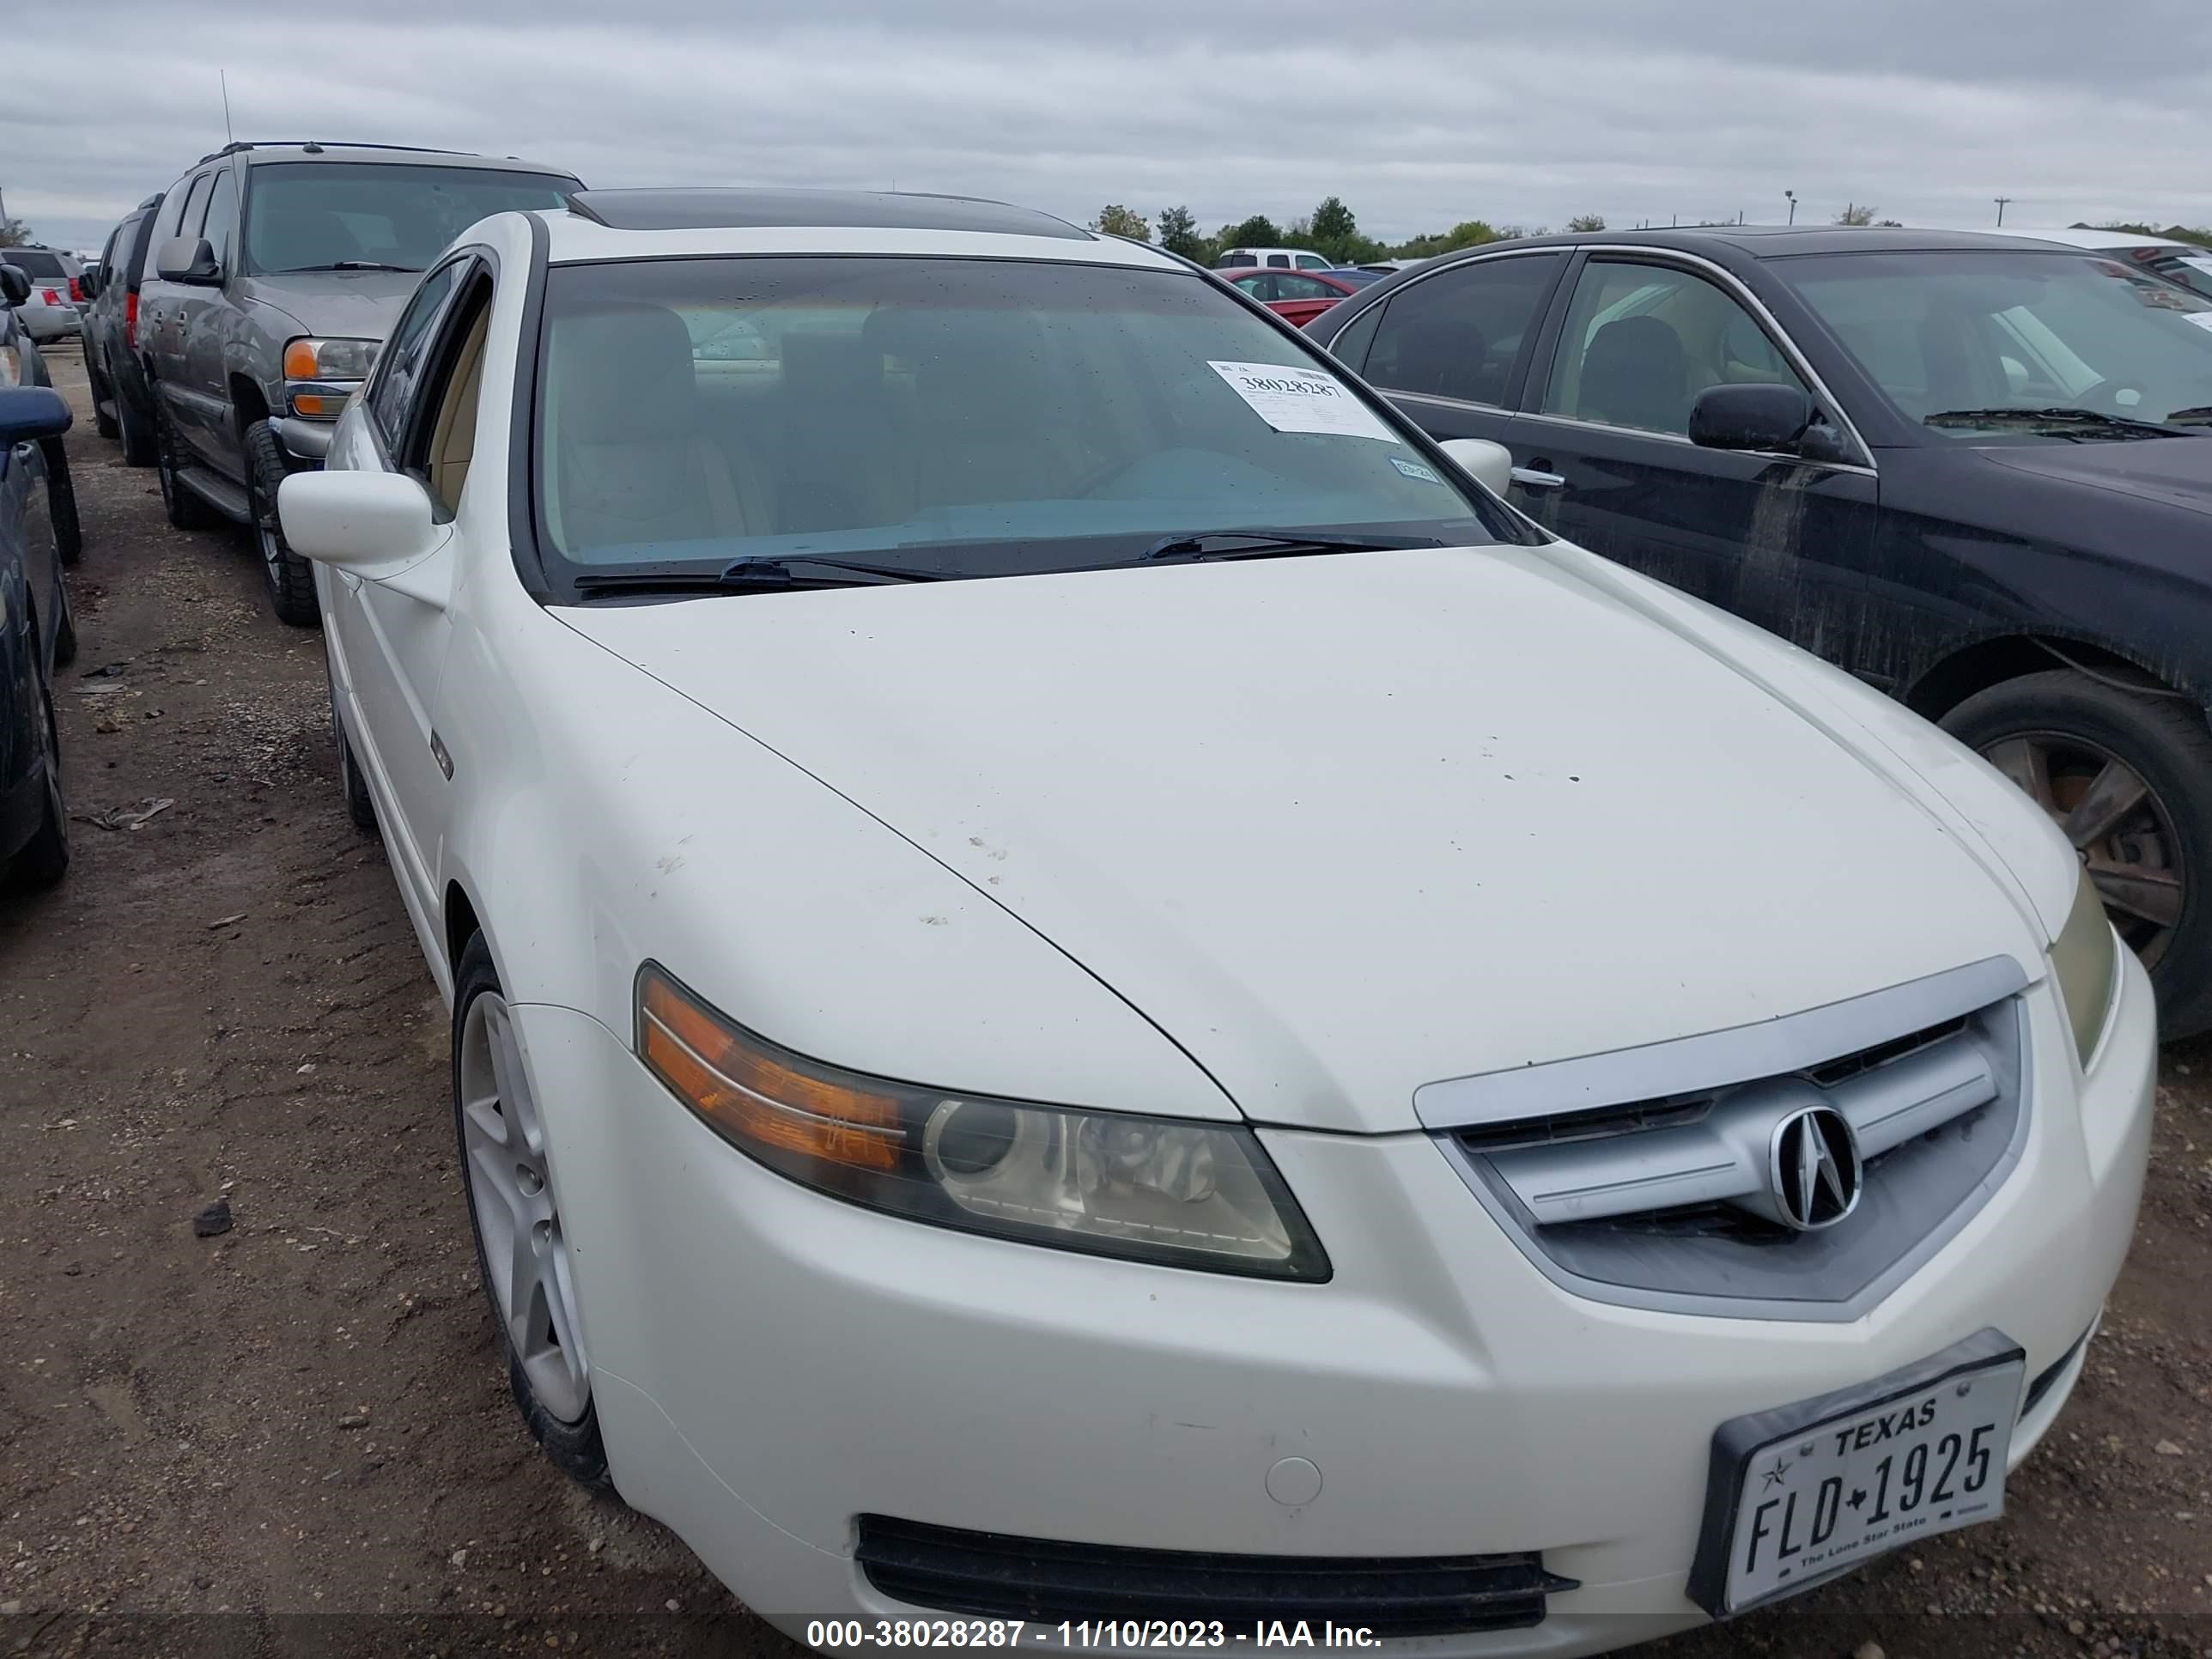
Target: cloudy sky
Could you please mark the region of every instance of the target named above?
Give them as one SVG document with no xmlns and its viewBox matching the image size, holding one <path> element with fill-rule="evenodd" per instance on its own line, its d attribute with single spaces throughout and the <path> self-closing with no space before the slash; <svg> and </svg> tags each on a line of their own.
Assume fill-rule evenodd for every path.
<svg viewBox="0 0 2212 1659">
<path fill-rule="evenodd" d="M 119 213 L 224 140 L 218 70 L 226 70 L 238 136 L 367 139 L 519 155 L 568 167 L 594 185 L 748 182 L 983 193 L 1087 220 L 1104 203 L 1188 206 L 1206 229 L 1256 210 L 1286 219 L 1337 192 L 1370 232 L 1391 240 L 1474 217 L 1535 227 L 1592 211 L 1619 226 L 1717 216 L 1778 220 L 1794 188 L 1804 218 L 1827 220 L 1852 200 L 1910 223 L 1988 225 L 2004 194 L 2008 225 L 2116 218 L 2212 222 L 2212 179 L 2201 141 L 2212 99 L 2212 3 L 2194 0 L 1554 0 L 1509 6 L 1476 0 L 432 0 L 303 6 L 294 0 L 110 0 L 10 7 L 0 81 L 0 185 L 7 210 L 49 242 L 94 246 Z"/>
</svg>

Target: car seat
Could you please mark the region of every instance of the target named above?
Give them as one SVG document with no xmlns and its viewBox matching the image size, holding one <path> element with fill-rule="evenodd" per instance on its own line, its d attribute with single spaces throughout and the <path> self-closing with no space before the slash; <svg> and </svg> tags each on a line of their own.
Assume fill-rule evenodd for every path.
<svg viewBox="0 0 2212 1659">
<path fill-rule="evenodd" d="M 1687 357 L 1677 331 L 1662 319 L 1638 315 L 1606 323 L 1593 337 L 1583 361 L 1576 414 L 1579 418 L 1648 430 L 1683 433 L 1688 425 Z"/>
</svg>

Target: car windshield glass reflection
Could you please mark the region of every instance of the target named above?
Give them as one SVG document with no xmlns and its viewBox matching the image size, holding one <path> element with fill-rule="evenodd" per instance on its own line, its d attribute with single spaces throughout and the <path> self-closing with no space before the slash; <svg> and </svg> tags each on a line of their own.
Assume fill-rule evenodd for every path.
<svg viewBox="0 0 2212 1659">
<path fill-rule="evenodd" d="M 2212 404 L 2212 303 L 2107 258 L 1989 251 L 1808 256 L 1773 263 L 1906 416 L 1947 437 L 1983 442 L 2002 436 L 2032 441 L 2158 439 L 2169 413 Z"/>
<path fill-rule="evenodd" d="M 1006 260 L 720 258 L 554 267 L 548 276 L 538 420 L 541 552 L 580 586 L 607 590 L 590 573 L 646 567 L 722 569 L 736 559 L 836 556 L 945 575 L 1002 575 L 1133 561 L 1162 538 L 1264 526 L 1271 532 L 1337 532 L 1297 544 L 1315 556 L 1357 543 L 1454 544 L 1539 538 L 1507 512 L 1459 486 L 1386 408 L 1354 392 L 1321 360 L 1204 281 L 1179 272 Z"/>
<path fill-rule="evenodd" d="M 354 269 L 423 270 L 461 232 L 483 217 L 502 211 L 560 207 L 575 183 L 556 176 L 441 166 L 283 162 L 252 168 L 248 195 L 246 246 L 249 269 L 258 274 Z"/>
</svg>

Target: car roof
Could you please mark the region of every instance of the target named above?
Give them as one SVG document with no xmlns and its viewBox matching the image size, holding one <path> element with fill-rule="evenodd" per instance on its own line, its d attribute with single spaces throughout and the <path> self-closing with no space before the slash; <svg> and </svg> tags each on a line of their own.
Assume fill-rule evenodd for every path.
<svg viewBox="0 0 2212 1659">
<path fill-rule="evenodd" d="M 581 191 L 572 198 L 570 211 L 610 228 L 633 230 L 830 228 L 969 231 L 1090 240 L 1093 234 L 1048 214 L 987 199 L 927 193 L 770 188 L 738 189 L 648 188 Z"/>
<path fill-rule="evenodd" d="M 896 254 L 1013 258 L 1182 269 L 1182 263 L 1149 246 L 1089 231 L 1042 212 L 979 198 L 895 192 L 769 189 L 713 190 L 582 191 L 562 210 L 536 210 L 549 233 L 548 257 L 553 263 L 723 254 Z"/>
<path fill-rule="evenodd" d="M 1641 247 L 1691 252 L 1732 252 L 1760 259 L 1804 254 L 1864 252 L 1880 252 L 2006 249 L 2047 252 L 2055 245 L 2025 235 L 1925 228 L 1820 226 L 1732 225 L 1586 233 L 1516 239 L 1509 243 L 1484 243 L 1423 262 L 1434 266 L 1504 249 L 1595 246 Z"/>
<path fill-rule="evenodd" d="M 548 174 L 568 179 L 575 176 L 566 168 L 547 166 L 515 157 L 489 156 L 471 153 L 410 146 L 311 141 L 239 141 L 201 158 L 200 164 L 235 155 L 249 166 L 306 161 L 330 163 L 441 166 Z"/>
<path fill-rule="evenodd" d="M 2075 227 L 2061 228 L 2021 228 L 2014 234 L 2022 237 L 2084 249 L 2106 249 L 2149 246 L 2190 247 L 2196 246 L 2160 235 L 2133 233 L 2123 230 Z"/>
</svg>

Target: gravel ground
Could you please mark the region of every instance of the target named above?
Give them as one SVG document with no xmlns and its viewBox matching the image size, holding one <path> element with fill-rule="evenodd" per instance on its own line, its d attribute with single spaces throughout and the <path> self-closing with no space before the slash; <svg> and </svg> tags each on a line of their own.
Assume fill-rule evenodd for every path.
<svg viewBox="0 0 2212 1659">
<path fill-rule="evenodd" d="M 796 1653 L 743 1610 L 664 1528 L 568 1486 L 539 1458 L 511 1408 L 480 1292 L 457 1175 L 445 1083 L 446 1023 L 377 843 L 348 825 L 335 781 L 319 637 L 274 621 L 241 539 L 167 528 L 152 477 L 92 434 L 79 360 L 58 351 L 54 372 L 83 422 L 70 441 L 88 550 L 72 580 L 83 650 L 58 690 L 72 811 L 171 803 L 136 830 L 74 824 L 76 863 L 52 895 L 0 894 L 0 1654 Z M 2212 1048 L 2167 1054 L 2154 1170 L 2133 1255 L 2068 1414 L 2014 1485 L 2002 1524 L 1940 1540 L 1799 1601 L 1649 1650 L 1672 1659 L 1768 1655 L 2180 1655 L 2212 1650 Z M 198 1238 L 194 1215 L 218 1199 L 230 1205 L 230 1231 Z"/>
</svg>

